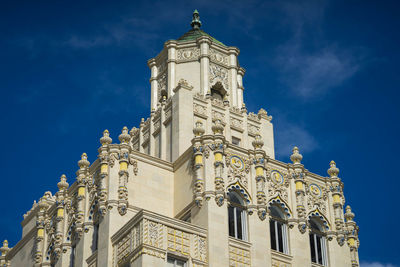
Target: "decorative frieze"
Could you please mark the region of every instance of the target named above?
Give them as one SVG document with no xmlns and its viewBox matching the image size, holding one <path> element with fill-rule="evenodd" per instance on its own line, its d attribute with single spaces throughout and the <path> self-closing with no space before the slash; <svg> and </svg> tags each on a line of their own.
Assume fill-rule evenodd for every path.
<svg viewBox="0 0 400 267">
<path fill-rule="evenodd" d="M 220 64 L 227 66 L 228 66 L 229 62 L 228 60 L 228 56 L 222 53 L 217 50 L 211 48 L 209 51 L 210 59 L 210 61 L 215 63 Z"/>
<path fill-rule="evenodd" d="M 233 117 L 230 118 L 230 123 L 232 128 L 241 132 L 243 132 L 243 122 L 240 120 Z"/>
<path fill-rule="evenodd" d="M 254 136 L 258 133 L 260 132 L 260 127 L 257 126 L 252 124 L 248 124 L 248 134 L 252 136 Z"/>
<path fill-rule="evenodd" d="M 193 106 L 194 114 L 205 119 L 207 119 L 208 115 L 207 117 L 207 107 L 199 104 L 194 103 Z"/>
<path fill-rule="evenodd" d="M 196 47 L 191 47 L 193 48 L 189 48 L 181 49 L 177 50 L 177 62 L 193 61 L 198 59 L 200 55 L 200 49 Z"/>
</svg>

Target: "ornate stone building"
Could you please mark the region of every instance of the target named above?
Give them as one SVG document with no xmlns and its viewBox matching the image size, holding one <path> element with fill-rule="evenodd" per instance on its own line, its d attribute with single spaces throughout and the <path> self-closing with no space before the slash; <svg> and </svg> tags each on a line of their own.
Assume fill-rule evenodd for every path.
<svg viewBox="0 0 400 267">
<path fill-rule="evenodd" d="M 80 157 L 76 179 L 61 176 L 56 193 L 46 192 L 24 216 L 22 238 L 12 249 L 6 241 L 2 244 L 0 262 L 2 266 L 159 266 L 213 267 L 226 266 L 272 266 L 277 267 L 302 266 L 358 266 L 358 227 L 353 219 L 354 215 L 348 205 L 344 210 L 343 186 L 336 163 L 331 161 L 327 177 L 311 173 L 301 164 L 302 156 L 297 147 L 293 148 L 292 163 L 285 163 L 275 159 L 272 119 L 263 108 L 258 113 L 248 112 L 243 100 L 243 78 L 245 71 L 238 63 L 239 50 L 221 43 L 200 29 L 201 23 L 195 10 L 190 30 L 177 40 L 167 41 L 162 51 L 148 62 L 151 73 L 151 117 L 141 120 L 139 128 L 123 128 L 118 141 L 113 143 L 106 129 L 100 139 L 97 159 L 90 165 L 85 153 Z"/>
</svg>

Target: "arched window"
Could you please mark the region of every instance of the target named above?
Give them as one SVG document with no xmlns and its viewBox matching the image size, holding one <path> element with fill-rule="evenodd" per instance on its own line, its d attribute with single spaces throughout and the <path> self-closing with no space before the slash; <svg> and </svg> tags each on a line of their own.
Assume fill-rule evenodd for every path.
<svg viewBox="0 0 400 267">
<path fill-rule="evenodd" d="M 235 238 L 247 241 L 247 214 L 245 205 L 243 200 L 240 195 L 232 191 L 228 193 L 229 198 L 228 213 L 229 235 Z"/>
<path fill-rule="evenodd" d="M 289 253 L 288 244 L 287 230 L 286 217 L 284 213 L 281 208 L 275 205 L 271 205 L 269 209 L 270 209 L 271 218 L 270 221 L 270 232 L 271 248 L 276 251 L 287 254 Z"/>
<path fill-rule="evenodd" d="M 321 222 L 316 218 L 311 218 L 309 221 L 310 226 L 311 230 L 309 236 L 310 244 L 311 256 L 311 260 L 312 262 L 326 266 L 327 265 L 326 244 L 326 240 L 324 232 L 324 228 Z"/>
<path fill-rule="evenodd" d="M 211 97 L 217 99 L 221 101 L 223 101 L 225 96 L 227 92 L 226 91 L 221 83 L 222 82 L 217 82 L 216 84 L 212 86 L 210 92 L 211 90 Z"/>
</svg>

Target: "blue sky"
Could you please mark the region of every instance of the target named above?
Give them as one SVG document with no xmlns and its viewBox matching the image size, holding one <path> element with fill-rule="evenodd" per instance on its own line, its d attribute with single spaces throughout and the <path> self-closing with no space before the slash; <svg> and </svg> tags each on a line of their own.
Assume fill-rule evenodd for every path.
<svg viewBox="0 0 400 267">
<path fill-rule="evenodd" d="M 399 234 L 394 234 L 399 216 L 396 207 L 400 182 L 395 168 L 398 164 L 399 138 L 399 45 L 399 4 L 394 1 L 317 1 L 155 1 L 151 3 L 127 1 L 55 1 L 4 2 L 0 11 L 0 89 L 0 117 L 3 152 L 0 156 L 2 216 L 0 220 L 0 239 L 8 239 L 13 247 L 20 237 L 22 216 L 45 191 L 50 190 L 54 193 L 61 174 L 65 173 L 72 185 L 80 156 L 85 151 L 92 163 L 96 158 L 100 135 L 104 129 L 109 129 L 115 141 L 123 126 L 138 126 L 141 118 L 149 115 L 150 91 L 149 80 L 150 74 L 146 62 L 162 49 L 164 41 L 178 38 L 190 28 L 191 13 L 196 7 L 199 11 L 204 30 L 225 44 L 241 48 L 240 63 L 247 71 L 244 80 L 246 105 L 251 112 L 263 107 L 273 116 L 277 158 L 288 163 L 291 149 L 295 144 L 300 147 L 306 169 L 325 176 L 331 159 L 335 160 L 340 170 L 340 176 L 344 182 L 346 200 L 352 207 L 360 228 L 360 259 L 365 267 L 392 267 L 400 265 L 400 256 L 396 250 Z"/>
</svg>

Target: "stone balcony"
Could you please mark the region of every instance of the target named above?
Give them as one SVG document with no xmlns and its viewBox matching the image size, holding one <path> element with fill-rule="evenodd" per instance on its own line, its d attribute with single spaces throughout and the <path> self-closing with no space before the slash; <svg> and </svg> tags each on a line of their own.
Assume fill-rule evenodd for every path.
<svg viewBox="0 0 400 267">
<path fill-rule="evenodd" d="M 148 256 L 160 258 L 166 261 L 166 256 L 169 255 L 183 259 L 191 263 L 191 266 L 207 266 L 207 230 L 180 220 L 164 216 L 145 210 L 141 210 L 116 233 L 111 237 L 113 248 L 113 266 L 120 266 L 134 261 L 141 256 Z"/>
</svg>

